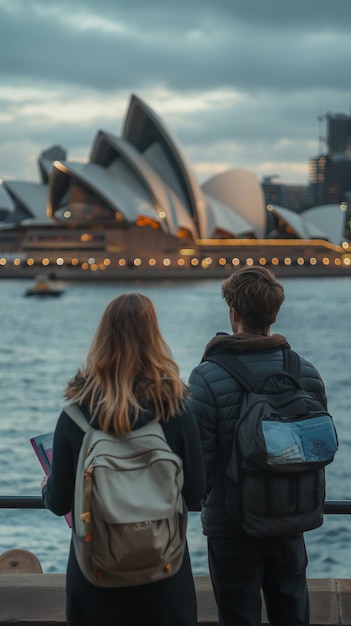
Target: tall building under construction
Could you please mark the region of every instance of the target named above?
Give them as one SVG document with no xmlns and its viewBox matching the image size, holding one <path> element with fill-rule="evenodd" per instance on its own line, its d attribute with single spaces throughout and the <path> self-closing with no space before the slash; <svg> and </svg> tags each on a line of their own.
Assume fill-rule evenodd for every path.
<svg viewBox="0 0 351 626">
<path fill-rule="evenodd" d="M 338 113 L 334 114 L 329 113 L 323 116 L 326 122 L 326 151 L 310 160 L 310 185 L 313 205 L 341 204 L 343 203 L 350 204 L 351 198 L 351 115 Z"/>
</svg>

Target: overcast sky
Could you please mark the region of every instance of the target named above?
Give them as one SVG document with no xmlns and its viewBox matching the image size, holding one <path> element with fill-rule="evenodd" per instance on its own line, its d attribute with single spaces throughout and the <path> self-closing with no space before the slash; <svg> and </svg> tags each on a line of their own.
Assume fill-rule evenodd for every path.
<svg viewBox="0 0 351 626">
<path fill-rule="evenodd" d="M 229 168 L 244 168 L 253 171 L 258 177 L 278 175 L 280 182 L 308 184 L 308 160 L 319 152 L 319 134 L 325 137 L 325 123 L 317 118 L 328 113 L 349 113 L 351 104 L 351 0 L 147 0 L 0 0 L 0 177 L 39 181 L 36 159 L 42 150 L 56 144 L 66 148 L 70 161 L 86 161 L 97 131 L 101 129 L 119 136 L 132 92 L 144 100 L 160 117 L 182 149 L 199 182 Z"/>
</svg>

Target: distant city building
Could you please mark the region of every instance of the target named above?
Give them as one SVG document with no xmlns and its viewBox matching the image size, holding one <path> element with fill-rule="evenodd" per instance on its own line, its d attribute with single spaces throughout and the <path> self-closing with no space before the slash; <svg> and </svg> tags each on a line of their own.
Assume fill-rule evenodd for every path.
<svg viewBox="0 0 351 626">
<path fill-rule="evenodd" d="M 351 148 L 351 115 L 341 114 L 332 114 L 328 113 L 326 116 L 327 124 L 327 150 L 330 155 L 350 152 Z"/>
<path fill-rule="evenodd" d="M 310 182 L 313 204 L 330 204 L 346 202 L 348 193 L 351 189 L 351 159 L 349 155 L 345 154 L 337 154 L 331 155 L 325 154 L 310 160 Z"/>
<path fill-rule="evenodd" d="M 347 202 L 351 188 L 351 115 L 341 114 L 327 114 L 325 118 L 327 122 L 327 152 L 310 159 L 310 186 L 312 203 L 315 205 L 322 204 L 331 204 Z"/>
<path fill-rule="evenodd" d="M 266 206 L 271 205 L 277 205 L 286 207 L 295 212 L 299 213 L 312 206 L 309 187 L 305 185 L 292 185 L 277 183 L 272 180 L 278 176 L 268 176 L 263 178 L 261 183 L 265 199 Z"/>
<path fill-rule="evenodd" d="M 54 161 L 65 161 L 67 157 L 67 153 L 66 150 L 59 146 L 53 146 L 43 151 L 42 151 L 39 157 L 38 162 L 39 169 L 42 183 L 48 185 L 50 175 L 52 170 L 52 166 Z"/>
<path fill-rule="evenodd" d="M 265 176 L 262 181 L 262 186 L 265 199 L 266 205 L 275 204 L 282 206 L 288 206 L 287 201 L 287 186 L 283 184 L 274 182 L 274 178 L 275 179 L 279 177 L 275 175 L 270 176 Z"/>
<path fill-rule="evenodd" d="M 308 185 L 286 185 L 286 190 L 287 202 L 286 206 L 291 210 L 295 212 L 300 213 L 306 209 L 312 206 L 310 191 Z"/>
</svg>

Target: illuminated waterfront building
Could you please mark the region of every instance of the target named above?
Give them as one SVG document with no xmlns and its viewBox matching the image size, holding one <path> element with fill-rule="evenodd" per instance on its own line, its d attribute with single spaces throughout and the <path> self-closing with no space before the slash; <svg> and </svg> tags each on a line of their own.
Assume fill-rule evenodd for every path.
<svg viewBox="0 0 351 626">
<path fill-rule="evenodd" d="M 299 216 L 283 207 L 272 205 L 270 209 L 274 227 L 267 238 L 267 214 L 262 187 L 253 173 L 242 169 L 232 169 L 214 176 L 201 185 L 197 181 L 178 144 L 156 114 L 138 96 L 132 95 L 120 138 L 104 131 L 97 131 L 87 163 L 75 163 L 67 160 L 65 151 L 57 145 L 41 153 L 38 163 L 41 181 L 37 183 L 5 180 L 0 187 L 0 276 L 32 276 L 44 268 L 65 278 L 98 277 L 103 271 L 105 276 L 122 277 L 133 271 L 133 276 L 217 276 L 225 274 L 243 264 L 258 263 L 274 267 L 275 271 L 288 274 L 303 268 L 306 275 L 311 271 L 331 269 L 338 271 L 349 268 L 348 243 L 343 241 L 345 214 L 339 207 L 316 207 L 312 213 Z M 333 229 L 327 216 L 338 213 Z"/>
</svg>

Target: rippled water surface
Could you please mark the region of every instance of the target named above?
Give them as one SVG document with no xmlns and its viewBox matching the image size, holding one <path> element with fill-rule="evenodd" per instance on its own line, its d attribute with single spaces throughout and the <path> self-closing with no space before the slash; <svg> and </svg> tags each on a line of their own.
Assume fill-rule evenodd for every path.
<svg viewBox="0 0 351 626">
<path fill-rule="evenodd" d="M 63 404 L 62 389 L 66 381 L 84 361 L 92 337 L 106 304 L 122 291 L 140 290 L 151 298 L 155 305 L 163 333 L 181 367 L 182 376 L 186 380 L 192 368 L 200 359 L 205 344 L 217 330 L 229 331 L 227 308 L 220 294 L 220 281 L 129 284 L 104 283 L 96 284 L 68 283 L 63 298 L 42 300 L 22 297 L 28 282 L 2 280 L 0 284 L 0 362 L 1 384 L 0 455 L 0 495 L 39 495 L 42 471 L 29 443 L 30 436 L 53 430 Z M 327 499 L 351 499 L 350 468 L 351 442 L 351 412 L 350 367 L 348 362 L 351 297 L 351 280 L 347 278 L 317 279 L 287 279 L 283 281 L 286 293 L 286 299 L 274 330 L 287 336 L 293 348 L 315 363 L 325 380 L 329 401 L 329 408 L 334 417 L 340 440 L 340 447 L 334 462 L 327 470 Z M 70 532 L 64 520 L 47 511 L 0 509 L 0 554 L 9 548 L 24 548 L 39 556 L 44 572 L 65 572 Z M 305 534 L 309 555 L 308 577 L 351 578 L 351 515 L 328 515 L 322 528 Z M 207 574 L 206 544 L 201 532 L 199 514 L 191 513 L 188 537 L 194 571 L 197 575 Z"/>
</svg>

